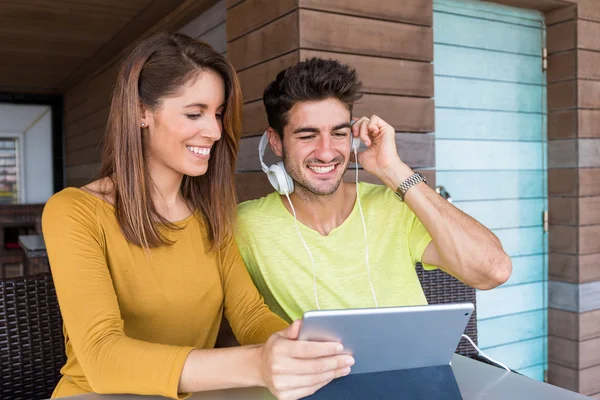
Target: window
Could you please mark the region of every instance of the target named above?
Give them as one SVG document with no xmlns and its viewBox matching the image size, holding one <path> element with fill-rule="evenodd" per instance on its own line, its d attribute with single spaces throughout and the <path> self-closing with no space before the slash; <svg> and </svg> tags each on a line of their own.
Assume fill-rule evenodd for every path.
<svg viewBox="0 0 600 400">
<path fill-rule="evenodd" d="M 20 166 L 21 160 L 19 136 L 0 136 L 0 204 L 14 204 L 20 202 L 22 195 L 22 189 L 20 176 L 22 173 Z"/>
</svg>

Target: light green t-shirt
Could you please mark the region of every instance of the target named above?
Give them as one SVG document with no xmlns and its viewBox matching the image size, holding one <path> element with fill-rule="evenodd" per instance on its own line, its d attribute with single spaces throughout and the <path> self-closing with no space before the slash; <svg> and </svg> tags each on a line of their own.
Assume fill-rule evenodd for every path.
<svg viewBox="0 0 600 400">
<path fill-rule="evenodd" d="M 283 318 L 289 321 L 301 318 L 305 311 L 317 309 L 313 280 L 313 267 L 308 253 L 296 231 L 293 215 L 286 209 L 280 195 L 275 192 L 263 198 L 243 203 L 238 206 L 238 229 L 236 238 L 243 259 L 253 280 L 269 307 Z M 367 230 L 368 249 L 372 283 L 379 306 L 425 305 L 427 302 L 416 273 L 415 264 L 421 261 L 422 254 L 432 239 L 413 212 L 387 187 L 359 182 L 359 193 Z M 357 202 L 349 217 L 325 237 L 298 221 L 299 229 L 313 256 L 316 266 L 316 286 L 320 309 L 366 308 L 375 306 L 369 282 L 366 264 L 364 234 Z M 435 267 L 424 265 L 428 269 Z"/>
</svg>

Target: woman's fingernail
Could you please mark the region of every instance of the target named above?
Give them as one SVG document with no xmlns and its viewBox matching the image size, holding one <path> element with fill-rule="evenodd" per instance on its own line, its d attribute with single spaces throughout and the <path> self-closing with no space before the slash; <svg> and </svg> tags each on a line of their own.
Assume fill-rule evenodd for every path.
<svg viewBox="0 0 600 400">
<path fill-rule="evenodd" d="M 336 350 L 338 353 L 342 352 L 344 348 L 342 344 L 338 344 L 336 348 Z"/>
<path fill-rule="evenodd" d="M 355 361 L 353 357 L 349 357 L 346 361 L 346 364 L 347 366 L 351 366 L 355 364 Z"/>
</svg>

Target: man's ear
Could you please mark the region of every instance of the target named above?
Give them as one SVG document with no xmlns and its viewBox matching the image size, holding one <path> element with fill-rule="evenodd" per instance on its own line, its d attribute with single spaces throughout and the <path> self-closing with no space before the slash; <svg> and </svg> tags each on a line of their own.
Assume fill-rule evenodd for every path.
<svg viewBox="0 0 600 400">
<path fill-rule="evenodd" d="M 282 157 L 283 154 L 282 149 L 282 141 L 279 135 L 273 128 L 269 127 L 267 130 L 269 141 L 269 143 L 274 154 L 278 156 L 278 157 Z"/>
</svg>

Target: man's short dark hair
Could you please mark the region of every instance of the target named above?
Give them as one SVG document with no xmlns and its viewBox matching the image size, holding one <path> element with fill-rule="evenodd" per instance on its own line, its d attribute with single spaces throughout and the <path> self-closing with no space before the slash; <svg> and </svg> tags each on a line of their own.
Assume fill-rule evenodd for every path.
<svg viewBox="0 0 600 400">
<path fill-rule="evenodd" d="M 362 83 L 358 80 L 356 70 L 336 60 L 316 58 L 310 58 L 280 72 L 274 81 L 269 84 L 263 93 L 263 100 L 266 110 L 270 126 L 283 138 L 283 128 L 289 121 L 288 113 L 297 103 L 305 101 L 318 101 L 333 98 L 337 99 L 341 102 L 352 112 L 353 104 L 362 97 Z"/>
</svg>

